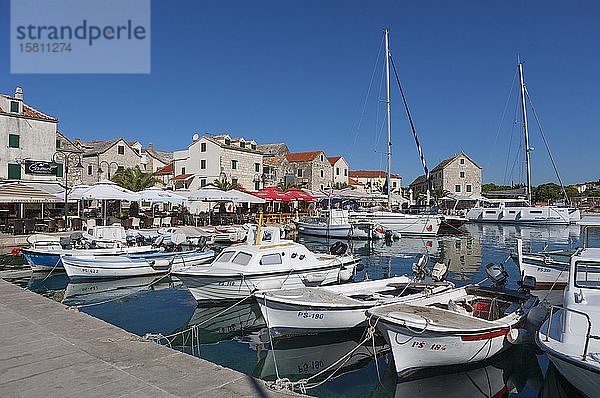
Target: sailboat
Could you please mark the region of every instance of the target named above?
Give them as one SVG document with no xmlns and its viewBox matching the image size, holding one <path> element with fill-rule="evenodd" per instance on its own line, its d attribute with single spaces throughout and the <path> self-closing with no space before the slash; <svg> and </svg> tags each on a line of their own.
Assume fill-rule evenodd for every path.
<svg viewBox="0 0 600 398">
<path fill-rule="evenodd" d="M 390 60 L 391 54 L 389 48 L 389 29 L 384 31 L 385 39 L 385 59 L 386 81 L 386 108 L 387 130 L 387 168 L 386 172 L 387 200 L 387 204 L 388 210 L 377 211 L 373 212 L 350 212 L 349 216 L 351 223 L 368 223 L 379 224 L 386 230 L 390 230 L 403 236 L 410 235 L 410 236 L 437 235 L 442 219 L 441 215 L 429 214 L 418 215 L 416 214 L 408 214 L 391 211 L 391 185 L 390 181 L 391 169 L 391 113 L 390 90 Z"/>
<path fill-rule="evenodd" d="M 530 153 L 532 149 L 529 144 L 529 136 L 527 120 L 526 101 L 526 89 L 524 81 L 523 66 L 519 60 L 518 67 L 520 86 L 520 94 L 523 130 L 524 138 L 524 145 L 526 169 L 526 192 L 527 200 L 515 199 L 481 199 L 478 204 L 467 213 L 467 220 L 475 222 L 514 223 L 523 224 L 540 224 L 544 225 L 553 224 L 568 224 L 576 222 L 581 219 L 580 211 L 574 208 L 555 206 L 532 206 L 532 199 L 531 173 L 530 160 Z"/>
</svg>

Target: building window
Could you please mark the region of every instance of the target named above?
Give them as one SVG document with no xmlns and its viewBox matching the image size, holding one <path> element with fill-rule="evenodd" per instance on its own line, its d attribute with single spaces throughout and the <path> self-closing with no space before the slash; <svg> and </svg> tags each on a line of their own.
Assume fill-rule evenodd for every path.
<svg viewBox="0 0 600 398">
<path fill-rule="evenodd" d="M 251 148 L 252 150 L 256 150 L 256 144 L 251 144 Z"/>
<path fill-rule="evenodd" d="M 201 143 L 201 152 L 206 152 L 207 148 L 206 143 Z"/>
<path fill-rule="evenodd" d="M 231 160 L 231 168 L 235 170 L 236 168 L 237 170 L 237 162 L 238 164 L 237 160 Z"/>
<path fill-rule="evenodd" d="M 184 168 L 183 166 L 181 169 L 181 174 L 185 174 L 186 170 L 185 166 Z"/>
<path fill-rule="evenodd" d="M 92 165 L 88 165 L 87 172 L 88 175 L 92 175 L 93 173 L 93 167 Z"/>
<path fill-rule="evenodd" d="M 206 169 L 206 160 L 204 159 L 203 158 L 200 162 L 200 168 L 202 169 Z"/>
<path fill-rule="evenodd" d="M 344 176 L 348 177 L 347 176 L 348 174 L 348 170 L 346 169 L 344 169 Z"/>
<path fill-rule="evenodd" d="M 14 180 L 18 180 L 21 179 L 21 166 L 18 164 L 8 164 L 8 179 Z"/>
<path fill-rule="evenodd" d="M 260 181 L 255 181 L 254 184 L 254 188 L 256 191 L 260 190 Z"/>
<path fill-rule="evenodd" d="M 255 172 L 260 172 L 260 163 L 255 163 Z"/>
<path fill-rule="evenodd" d="M 303 170 L 300 168 L 298 168 L 297 171 L 297 176 L 299 177 L 303 177 Z"/>
<path fill-rule="evenodd" d="M 224 140 L 225 144 L 225 145 L 229 145 L 231 144 L 231 140 L 227 138 Z"/>
<path fill-rule="evenodd" d="M 465 173 L 466 172 L 462 171 L 460 173 L 460 178 L 465 178 Z"/>
<path fill-rule="evenodd" d="M 58 163 L 57 166 L 56 176 L 59 177 L 63 177 L 63 165 L 62 163 Z"/>
<path fill-rule="evenodd" d="M 320 177 L 323 178 L 324 176 L 324 172 L 321 168 L 320 173 Z"/>
<path fill-rule="evenodd" d="M 322 183 L 320 186 L 320 190 L 324 190 L 324 186 Z"/>
<path fill-rule="evenodd" d="M 398 182 L 394 181 L 392 183 L 393 188 L 396 188 L 397 187 L 397 183 Z"/>
<path fill-rule="evenodd" d="M 240 148 L 245 148 L 245 142 L 244 141 L 240 141 Z"/>
<path fill-rule="evenodd" d="M 461 185 L 455 185 L 455 192 L 459 193 L 460 191 L 461 193 Z"/>
<path fill-rule="evenodd" d="M 471 184 L 467 184 L 466 187 L 466 192 L 470 192 L 468 193 L 472 192 L 472 186 Z"/>
<path fill-rule="evenodd" d="M 322 153 L 320 156 L 320 161 L 322 162 L 324 159 L 324 157 Z"/>
<path fill-rule="evenodd" d="M 117 171 L 115 172 L 119 173 L 124 171 L 124 166 L 118 166 L 117 169 Z"/>
<path fill-rule="evenodd" d="M 118 149 L 118 154 L 120 155 L 124 155 L 124 146 L 120 145 L 119 145 L 117 149 Z"/>
<path fill-rule="evenodd" d="M 460 159 L 460 164 L 463 165 L 465 164 L 465 159 L 463 158 Z"/>
<path fill-rule="evenodd" d="M 20 136 L 17 134 L 9 134 L 9 142 L 8 144 L 9 148 L 19 148 L 20 146 Z"/>
<path fill-rule="evenodd" d="M 207 180 L 205 179 L 201 179 L 200 184 L 201 182 L 201 187 L 205 187 L 207 184 Z"/>
<path fill-rule="evenodd" d="M 336 167 L 336 175 L 339 176 L 340 175 L 340 171 L 339 167 Z"/>
<path fill-rule="evenodd" d="M 236 178 L 232 178 L 232 185 L 235 186 L 238 184 L 238 179 Z"/>
<path fill-rule="evenodd" d="M 61 148 L 61 141 L 58 139 L 56 139 L 56 147 L 57 149 Z"/>
<path fill-rule="evenodd" d="M 19 113 L 19 102 L 17 101 L 11 101 L 10 104 L 10 112 L 13 113 Z"/>
</svg>

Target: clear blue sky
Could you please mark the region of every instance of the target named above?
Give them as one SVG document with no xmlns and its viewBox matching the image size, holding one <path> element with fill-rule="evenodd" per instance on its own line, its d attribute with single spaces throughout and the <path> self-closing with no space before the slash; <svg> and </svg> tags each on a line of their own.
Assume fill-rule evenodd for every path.
<svg viewBox="0 0 600 398">
<path fill-rule="evenodd" d="M 59 128 L 71 138 L 108 139 L 120 136 L 167 150 L 185 149 L 195 132 L 228 133 L 263 143 L 284 142 L 294 151 L 324 149 L 328 155 L 344 155 L 354 169 L 384 168 L 385 139 L 377 138 L 381 67 L 378 71 L 359 132 L 356 128 L 385 26 L 391 28 L 391 46 L 430 167 L 462 149 L 484 168 L 484 181 L 504 182 L 514 106 L 510 105 L 498 141 L 494 143 L 514 74 L 517 54 L 524 60 L 527 85 L 566 184 L 600 178 L 600 112 L 598 92 L 600 85 L 600 4 L 591 2 L 501 1 L 272 1 L 152 1 L 152 73 L 148 75 L 11 75 L 9 67 L 9 0 L 0 0 L 0 27 L 3 31 L 0 47 L 0 91 L 11 95 L 18 84 L 24 88 L 25 101 L 60 120 Z M 406 185 L 420 173 L 420 163 L 397 92 L 393 87 L 393 170 L 404 177 Z M 532 119 L 533 184 L 554 180 L 554 174 L 537 130 Z M 512 154 L 519 148 L 513 135 Z M 514 171 L 512 180 L 520 180 Z"/>
</svg>

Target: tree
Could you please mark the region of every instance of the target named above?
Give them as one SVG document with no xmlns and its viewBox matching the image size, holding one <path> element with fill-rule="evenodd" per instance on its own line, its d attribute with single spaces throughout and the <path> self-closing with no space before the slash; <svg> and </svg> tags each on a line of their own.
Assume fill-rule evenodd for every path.
<svg viewBox="0 0 600 398">
<path fill-rule="evenodd" d="M 226 178 L 224 179 L 215 179 L 213 183 L 213 185 L 221 190 L 226 191 L 233 189 L 239 188 L 239 184 L 236 182 L 229 182 Z"/>
<path fill-rule="evenodd" d="M 569 198 L 581 196 L 580 194 L 575 187 L 571 186 L 569 186 L 565 188 L 566 193 Z"/>
<path fill-rule="evenodd" d="M 536 202 L 537 201 L 552 202 L 558 199 L 562 196 L 562 190 L 560 186 L 554 183 L 546 183 L 533 188 L 533 196 Z"/>
<path fill-rule="evenodd" d="M 155 185 L 156 183 L 161 181 L 155 177 L 152 173 L 148 173 L 142 172 L 138 166 L 134 168 L 128 168 L 118 172 L 113 176 L 112 181 L 122 187 L 130 190 L 136 192 L 149 188 Z"/>
<path fill-rule="evenodd" d="M 338 182 L 333 185 L 334 189 L 336 189 L 341 190 L 349 187 L 350 186 L 346 183 L 340 183 Z"/>
</svg>

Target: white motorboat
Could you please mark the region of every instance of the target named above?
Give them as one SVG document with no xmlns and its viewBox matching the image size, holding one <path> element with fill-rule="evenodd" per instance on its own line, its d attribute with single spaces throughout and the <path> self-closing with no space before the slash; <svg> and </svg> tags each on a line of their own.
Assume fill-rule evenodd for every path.
<svg viewBox="0 0 600 398">
<path fill-rule="evenodd" d="M 565 288 L 568 282 L 568 278 L 570 265 L 570 260 L 576 249 L 544 250 L 537 252 L 524 252 L 522 239 L 517 239 L 517 251 L 516 255 L 512 255 L 513 259 L 519 267 L 523 276 L 533 276 L 536 280 L 536 289 L 553 290 L 561 290 Z M 583 248 L 589 247 L 589 233 L 590 229 L 600 229 L 600 218 L 596 217 L 587 217 L 576 223 L 583 228 Z"/>
<path fill-rule="evenodd" d="M 581 217 L 580 211 L 575 208 L 560 206 L 533 206 L 533 202 L 531 179 L 530 154 L 532 149 L 529 144 L 529 134 L 527 121 L 526 90 L 523 73 L 523 67 L 520 61 L 518 65 L 521 107 L 524 142 L 523 146 L 526 169 L 526 181 L 525 190 L 526 200 L 520 199 L 494 199 L 480 198 L 474 207 L 467 212 L 467 217 L 470 221 L 477 222 L 511 223 L 524 224 L 539 224 L 543 225 L 554 224 L 567 224 L 579 221 Z M 563 187 L 563 194 L 568 202 L 568 198 Z M 549 157 L 554 167 L 554 161 L 551 156 Z M 558 180 L 562 183 L 557 171 Z"/>
<path fill-rule="evenodd" d="M 285 289 L 309 286 L 317 286 L 345 282 L 353 277 L 360 259 L 346 253 L 347 245 L 337 241 L 332 247 L 331 254 L 316 254 L 307 249 L 304 245 L 288 240 L 282 240 L 280 236 L 280 228 L 261 228 L 258 233 L 259 238 L 255 239 L 255 231 L 251 229 L 246 243 L 235 245 L 223 250 L 219 256 L 207 267 L 188 267 L 177 270 L 174 274 L 184 283 L 195 298 L 199 301 L 238 300 L 248 297 L 257 290 Z"/>
<path fill-rule="evenodd" d="M 356 239 L 379 239 L 383 237 L 384 232 L 382 228 L 378 231 L 376 225 L 370 222 L 360 223 L 351 223 L 349 219 L 349 214 L 348 210 L 340 209 L 331 209 L 329 210 L 321 210 L 320 216 L 312 217 L 306 216 L 295 222 L 298 232 L 305 235 L 333 238 Z"/>
<path fill-rule="evenodd" d="M 548 356 L 550 360 L 567 380 L 588 397 L 596 397 L 600 388 L 600 248 L 586 248 L 580 250 L 571 257 L 568 283 L 564 293 L 564 307 L 553 306 L 549 317 L 540 328 L 536 336 L 536 343 Z"/>
<path fill-rule="evenodd" d="M 389 211 L 376 211 L 372 212 L 349 212 L 350 223 L 368 223 L 380 225 L 386 230 L 389 230 L 401 235 L 416 236 L 430 236 L 437 235 L 442 221 L 442 216 L 438 215 L 430 214 L 419 215 L 402 213 Z"/>
<path fill-rule="evenodd" d="M 507 334 L 525 321 L 528 311 L 538 303 L 537 298 L 524 291 L 511 291 L 502 287 L 508 276 L 503 267 L 491 263 L 486 268 L 489 276 L 497 281 L 497 287 L 485 288 L 478 285 L 470 285 L 450 290 L 427 297 L 413 300 L 409 303 L 389 304 L 368 309 L 368 314 L 373 318 L 369 321 L 376 325 L 391 346 L 396 370 L 399 377 L 404 377 L 415 370 L 429 367 L 476 363 L 487 359 L 509 347 Z"/>
<path fill-rule="evenodd" d="M 441 281 L 447 270 L 444 264 L 439 264 L 434 268 L 435 278 L 426 275 L 423 271 L 427 263 L 427 257 L 423 256 L 412 266 L 416 273 L 414 277 L 401 276 L 340 285 L 319 287 L 309 287 L 287 290 L 259 292 L 255 294 L 258 304 L 272 334 L 279 335 L 301 334 L 336 331 L 350 329 L 367 325 L 366 310 L 375 306 L 389 303 L 408 302 L 454 288 L 452 283 Z"/>
<path fill-rule="evenodd" d="M 166 273 L 171 271 L 172 267 L 176 269 L 185 267 L 189 269 L 211 261 L 215 253 L 211 250 L 198 251 L 194 250 L 182 252 L 165 252 L 146 255 L 112 256 L 71 256 L 65 255 L 61 256 L 62 261 L 67 275 L 71 278 L 114 278 L 161 274 Z"/>
</svg>

